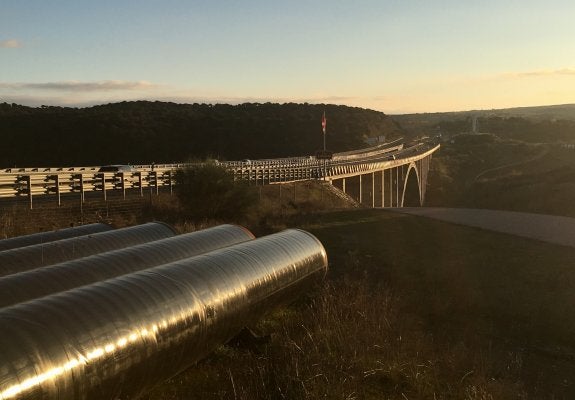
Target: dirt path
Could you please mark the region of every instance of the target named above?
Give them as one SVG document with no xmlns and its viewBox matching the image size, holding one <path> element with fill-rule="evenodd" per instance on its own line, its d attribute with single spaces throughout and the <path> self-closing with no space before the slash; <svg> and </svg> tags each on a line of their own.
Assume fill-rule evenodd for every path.
<svg viewBox="0 0 575 400">
<path fill-rule="evenodd" d="M 483 176 L 490 173 L 495 171 L 514 167 L 522 165 L 527 164 L 540 159 L 549 153 L 548 149 L 544 149 L 539 154 L 529 159 L 513 163 L 492 168 L 483 171 L 474 177 L 474 182 L 476 182 Z"/>
<path fill-rule="evenodd" d="M 417 215 L 454 223 L 486 229 L 539 240 L 550 243 L 575 247 L 575 218 L 567 217 L 504 211 L 476 209 L 450 208 L 429 208 L 425 207 L 417 208 L 395 208 L 391 210 L 395 212 Z"/>
</svg>

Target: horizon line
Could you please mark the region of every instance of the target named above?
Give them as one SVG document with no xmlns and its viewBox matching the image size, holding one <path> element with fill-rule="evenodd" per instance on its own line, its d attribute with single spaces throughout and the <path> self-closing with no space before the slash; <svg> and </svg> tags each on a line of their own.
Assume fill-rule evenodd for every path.
<svg viewBox="0 0 575 400">
<path fill-rule="evenodd" d="M 170 103 L 182 105 L 188 105 L 201 104 L 213 106 L 216 105 L 223 105 L 236 106 L 246 104 L 276 104 L 280 105 L 287 104 L 335 106 L 342 106 L 352 108 L 360 108 L 377 112 L 381 112 L 386 115 L 393 116 L 427 114 L 444 114 L 455 113 L 478 112 L 500 111 L 517 109 L 536 108 L 546 108 L 568 106 L 575 106 L 575 103 L 548 104 L 536 105 L 521 105 L 508 107 L 494 108 L 480 108 L 434 111 L 389 112 L 367 107 L 351 105 L 331 103 L 316 103 L 292 101 L 275 102 L 271 101 L 248 101 L 235 103 L 222 101 L 213 101 L 209 102 L 203 101 L 180 101 L 172 100 L 129 99 L 104 102 L 89 102 L 73 104 L 52 104 L 30 105 L 20 103 L 4 101 L 0 104 L 14 105 L 32 108 L 46 108 L 50 107 L 82 109 L 116 104 L 142 102 L 155 103 Z"/>
</svg>

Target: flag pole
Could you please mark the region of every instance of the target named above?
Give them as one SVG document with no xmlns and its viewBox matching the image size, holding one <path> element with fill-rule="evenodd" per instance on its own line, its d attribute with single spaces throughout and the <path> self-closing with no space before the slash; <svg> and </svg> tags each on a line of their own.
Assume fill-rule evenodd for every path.
<svg viewBox="0 0 575 400">
<path fill-rule="evenodd" d="M 326 127 L 327 123 L 325 115 L 325 109 L 322 116 L 322 120 L 323 140 L 323 156 L 322 154 L 323 162 L 323 179 L 325 182 L 326 178 L 326 131 Z M 323 188 L 322 190 L 322 197 L 323 195 Z"/>
<path fill-rule="evenodd" d="M 323 150 L 325 153 L 326 149 L 326 122 L 325 111 L 323 112 L 322 121 L 323 139 Z"/>
</svg>

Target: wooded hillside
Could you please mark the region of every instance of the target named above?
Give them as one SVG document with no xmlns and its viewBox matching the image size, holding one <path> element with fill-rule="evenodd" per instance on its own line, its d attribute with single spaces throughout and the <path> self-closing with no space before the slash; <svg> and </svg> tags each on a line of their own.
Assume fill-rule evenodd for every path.
<svg viewBox="0 0 575 400">
<path fill-rule="evenodd" d="M 0 104 L 0 167 L 27 166 L 97 165 L 114 163 L 125 164 L 180 162 L 193 158 L 211 157 L 228 160 L 268 158 L 314 154 L 322 145 L 321 117 L 325 110 L 327 120 L 327 148 L 333 151 L 343 151 L 366 146 L 364 138 L 382 135 L 392 138 L 401 135 L 401 129 L 391 118 L 380 112 L 352 107 L 331 105 L 252 103 L 238 105 L 180 104 L 161 102 L 138 101 L 117 103 L 85 108 L 47 107 L 34 108 L 6 103 Z"/>
</svg>

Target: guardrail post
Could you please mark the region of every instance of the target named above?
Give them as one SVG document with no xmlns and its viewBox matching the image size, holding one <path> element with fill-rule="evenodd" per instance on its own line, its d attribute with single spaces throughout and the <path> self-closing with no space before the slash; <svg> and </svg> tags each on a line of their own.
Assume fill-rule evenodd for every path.
<svg viewBox="0 0 575 400">
<path fill-rule="evenodd" d="M 126 198 L 125 180 L 125 174 L 124 172 L 120 172 L 121 186 L 121 188 L 123 196 L 123 200 L 127 199 Z"/>
<path fill-rule="evenodd" d="M 106 185 L 105 172 L 101 173 L 102 188 L 103 192 L 103 198 L 105 202 L 107 199 L 106 189 Z"/>
<path fill-rule="evenodd" d="M 26 177 L 26 181 L 28 193 L 29 203 L 29 209 L 33 209 L 33 203 L 32 184 L 32 180 L 30 175 L 29 175 L 27 176 Z"/>
<path fill-rule="evenodd" d="M 153 171 L 154 177 L 155 178 L 154 180 L 155 194 L 157 195 L 159 194 L 158 185 L 158 175 L 157 171 Z"/>
<path fill-rule="evenodd" d="M 137 172 L 138 176 L 138 183 L 140 190 L 140 196 L 143 197 L 143 191 L 142 176 L 142 172 L 140 171 Z"/>
<path fill-rule="evenodd" d="M 60 175 L 57 173 L 56 172 L 55 179 L 56 193 L 59 207 L 61 206 L 61 202 L 60 183 Z"/>
<path fill-rule="evenodd" d="M 82 173 L 79 174 L 80 184 L 80 190 L 81 198 L 80 196 L 81 202 L 82 205 L 85 201 L 85 191 L 83 175 Z"/>
</svg>

